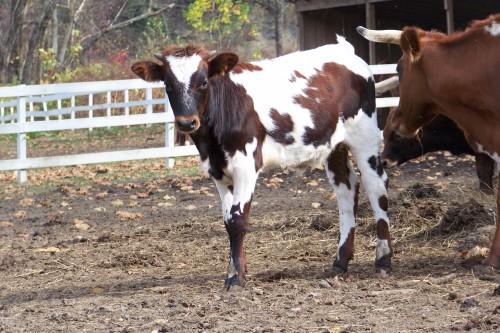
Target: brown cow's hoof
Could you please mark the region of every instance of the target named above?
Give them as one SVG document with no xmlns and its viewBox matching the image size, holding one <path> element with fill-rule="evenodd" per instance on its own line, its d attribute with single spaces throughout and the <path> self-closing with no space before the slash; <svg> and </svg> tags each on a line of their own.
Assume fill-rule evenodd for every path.
<svg viewBox="0 0 500 333">
<path fill-rule="evenodd" d="M 482 265 L 474 266 L 472 270 L 475 277 L 476 277 L 482 280 L 492 281 L 496 282 L 500 282 L 500 270 L 496 269 L 493 267 L 486 265 Z"/>
<path fill-rule="evenodd" d="M 392 254 L 387 254 L 389 255 L 385 255 L 375 261 L 375 266 L 376 272 L 381 272 L 379 271 L 383 270 L 387 273 L 391 272 L 392 270 L 392 264 L 391 262 Z"/>
<path fill-rule="evenodd" d="M 231 286 L 237 286 L 244 287 L 246 283 L 245 279 L 239 275 L 233 275 L 235 276 L 225 278 L 225 282 L 224 285 L 227 290 L 229 290 Z"/>
</svg>

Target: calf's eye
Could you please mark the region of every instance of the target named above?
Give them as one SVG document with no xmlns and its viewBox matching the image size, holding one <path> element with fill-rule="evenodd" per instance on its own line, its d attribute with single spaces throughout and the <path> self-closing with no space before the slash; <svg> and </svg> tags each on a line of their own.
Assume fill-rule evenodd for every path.
<svg viewBox="0 0 500 333">
<path fill-rule="evenodd" d="M 204 80 L 201 85 L 201 86 L 203 89 L 207 88 L 208 84 L 208 80 Z"/>
</svg>

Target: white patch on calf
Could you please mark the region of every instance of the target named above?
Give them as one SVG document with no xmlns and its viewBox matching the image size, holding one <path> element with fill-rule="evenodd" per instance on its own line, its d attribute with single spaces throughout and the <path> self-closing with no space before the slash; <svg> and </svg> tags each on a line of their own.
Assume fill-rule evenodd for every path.
<svg viewBox="0 0 500 333">
<path fill-rule="evenodd" d="M 227 163 L 228 161 L 227 169 L 228 177 L 232 177 L 234 186 L 232 204 L 233 206 L 239 204 L 239 212 L 243 212 L 244 205 L 250 201 L 254 192 L 256 182 L 258 177 L 258 173 L 255 169 L 255 161 L 253 157 L 254 153 L 257 148 L 257 140 L 255 137 L 252 142 L 245 145 L 246 155 L 242 151 L 238 151 L 231 157 L 227 155 Z"/>
<path fill-rule="evenodd" d="M 485 27 L 485 31 L 495 37 L 498 35 L 500 35 L 500 23 L 495 21 L 494 20 L 491 24 L 491 25 Z"/>
<path fill-rule="evenodd" d="M 194 102 L 193 98 L 188 92 L 189 86 L 191 79 L 192 75 L 198 70 L 198 67 L 202 59 L 197 53 L 189 57 L 177 57 L 169 55 L 165 57 L 167 62 L 168 62 L 173 73 L 177 80 L 182 84 L 184 88 L 184 92 L 183 96 L 184 100 L 184 103 L 188 106 Z"/>
</svg>

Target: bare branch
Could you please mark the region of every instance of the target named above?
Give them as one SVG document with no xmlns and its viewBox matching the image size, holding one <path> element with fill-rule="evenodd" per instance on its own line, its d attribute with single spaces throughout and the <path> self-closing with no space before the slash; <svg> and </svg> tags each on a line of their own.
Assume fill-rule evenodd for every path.
<svg viewBox="0 0 500 333">
<path fill-rule="evenodd" d="M 112 23 L 110 24 L 113 25 L 121 14 L 123 10 L 126 6 L 128 4 L 129 0 L 126 0 L 123 4 L 119 11 L 115 17 Z"/>
<path fill-rule="evenodd" d="M 110 32 L 130 25 L 134 23 L 162 13 L 169 9 L 173 8 L 175 4 L 170 4 L 156 11 L 143 14 L 122 22 L 116 24 L 112 24 L 93 34 L 82 38 L 81 43 L 82 47 L 84 50 L 91 46 L 104 35 Z"/>
</svg>

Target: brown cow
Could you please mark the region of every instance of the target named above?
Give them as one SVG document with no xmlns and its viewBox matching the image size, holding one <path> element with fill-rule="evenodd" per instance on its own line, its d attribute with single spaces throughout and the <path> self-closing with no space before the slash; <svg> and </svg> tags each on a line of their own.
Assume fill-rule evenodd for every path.
<svg viewBox="0 0 500 333">
<path fill-rule="evenodd" d="M 408 136 L 414 136 L 422 126 L 430 122 L 438 114 L 442 114 L 453 120 L 463 131 L 468 142 L 477 152 L 486 153 L 496 161 L 496 172 L 500 172 L 500 104 L 498 100 L 500 93 L 500 14 L 494 14 L 483 20 L 476 21 L 463 32 L 457 32 L 448 36 L 442 33 L 425 31 L 415 27 L 406 27 L 401 31 L 394 30 L 376 31 L 358 27 L 358 32 L 370 41 L 395 43 L 401 46 L 403 55 L 398 64 L 398 71 L 400 83 L 400 101 L 397 111 L 391 121 L 391 125 L 398 133 Z M 482 266 L 476 268 L 476 275 L 482 278 L 500 281 L 500 222 L 497 226 L 490 251 Z M 497 196 L 497 206 L 500 216 L 500 181 Z"/>
</svg>

